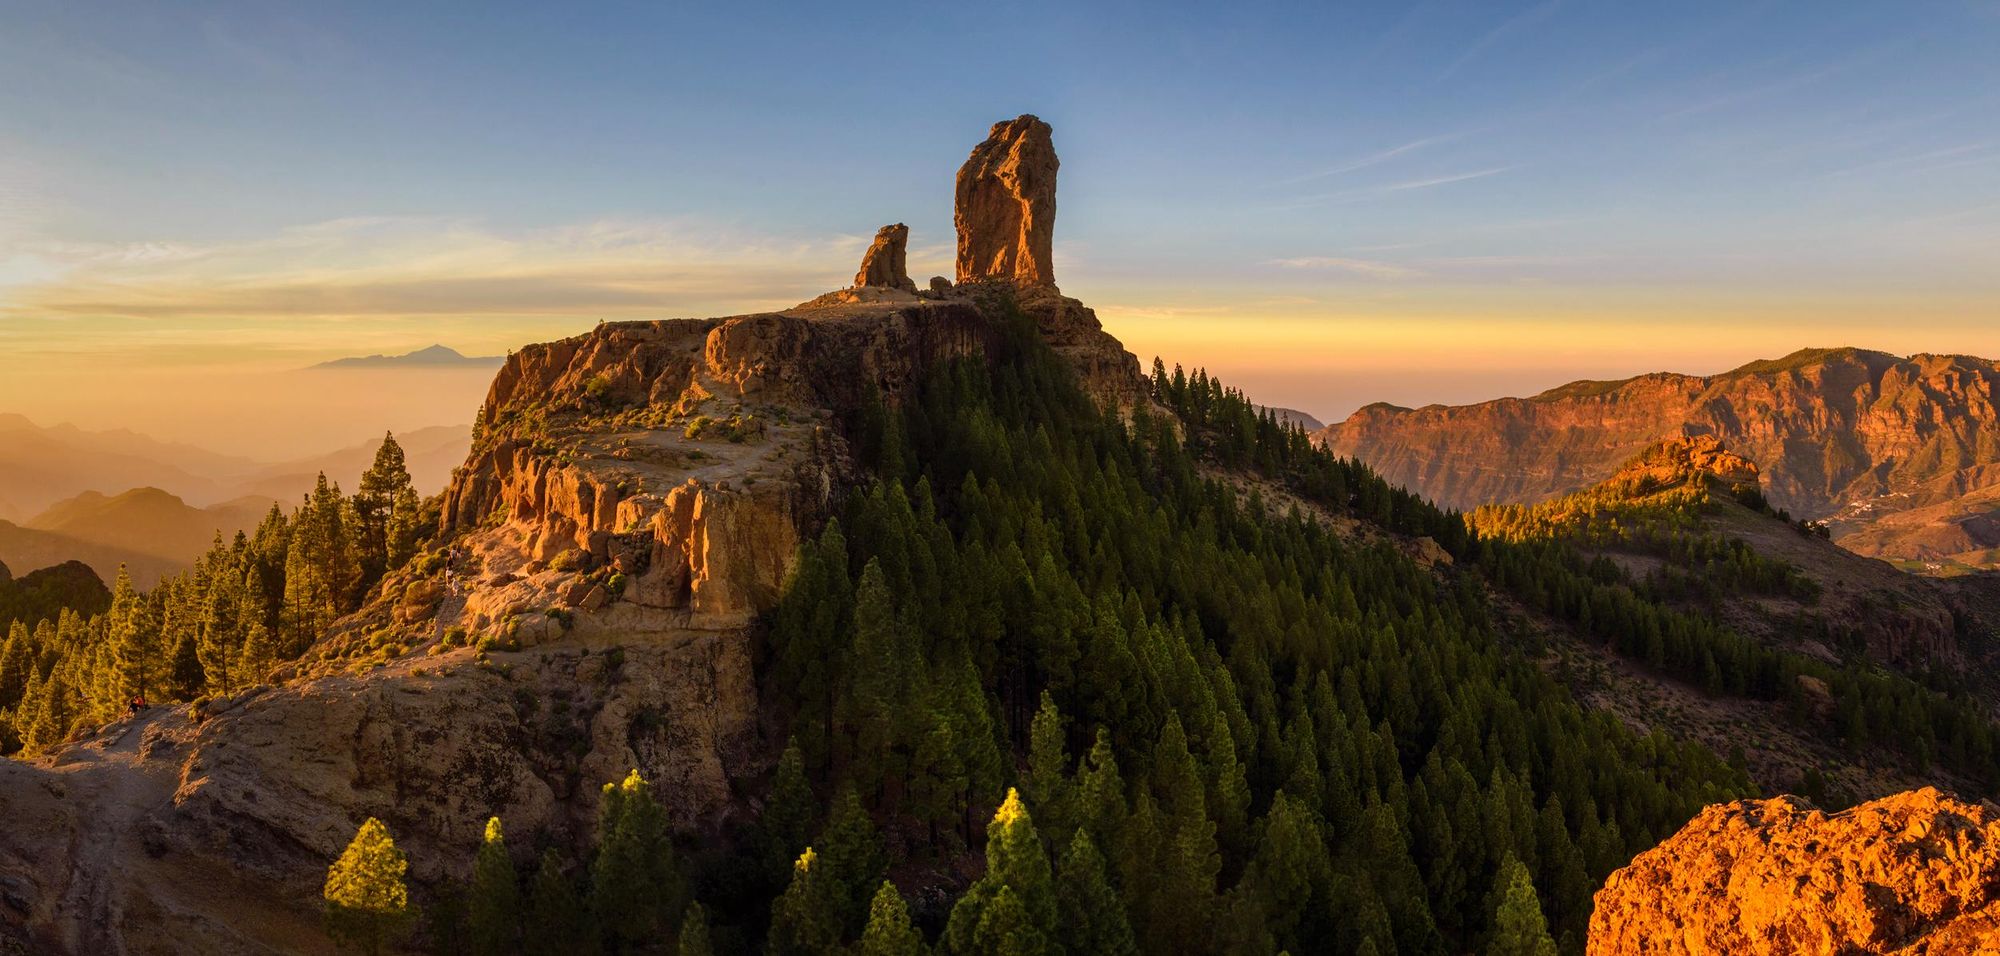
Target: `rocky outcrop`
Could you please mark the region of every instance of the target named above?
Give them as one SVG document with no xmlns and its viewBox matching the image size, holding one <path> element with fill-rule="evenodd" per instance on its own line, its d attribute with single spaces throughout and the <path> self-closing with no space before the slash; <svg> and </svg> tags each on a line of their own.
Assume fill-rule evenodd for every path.
<svg viewBox="0 0 2000 956">
<path fill-rule="evenodd" d="M 1578 382 L 1525 399 L 1512 398 L 1466 406 L 1369 406 L 1314 436 L 1337 454 L 1359 458 L 1389 479 L 1449 507 L 1468 508 L 1490 502 L 1527 503 L 1588 486 L 1614 473 L 1629 457 L 1662 438 L 1711 435 L 1760 468 L 1769 501 L 1799 517 L 1830 520 L 1837 540 L 1878 525 L 1887 515 L 1932 506 L 2000 485 L 2000 362 L 1970 357 L 1920 354 L 1906 358 L 1856 349 L 1806 350 L 1713 376 L 1652 374 L 1617 382 Z M 1904 557 L 1916 549 L 1877 536 L 1869 541 L 1868 553 Z M 1920 535 L 1922 528 L 1899 529 L 1897 537 Z M 1951 520 L 1964 525 L 1969 517 L 1955 512 Z M 1985 538 L 1967 534 L 1974 547 Z"/>
<path fill-rule="evenodd" d="M 583 844 L 602 785 L 638 768 L 683 830 L 717 834 L 749 811 L 735 782 L 767 771 L 776 749 L 758 736 L 760 709 L 753 666 L 755 618 L 775 605 L 799 548 L 860 475 L 845 430 L 876 402 L 897 404 L 944 362 L 1000 355 L 1031 327 L 1105 409 L 1123 413 L 1151 400 L 1137 362 L 1079 301 L 1061 296 L 1046 279 L 1054 167 L 1045 125 L 1029 119 L 977 183 L 1014 193 L 1009 252 L 988 256 L 1009 278 L 914 292 L 903 263 L 906 228 L 886 228 L 852 287 L 784 311 L 714 318 L 602 324 L 585 334 L 515 350 L 493 378 L 468 455 L 442 496 L 436 545 L 384 579 L 362 608 L 273 675 L 275 685 L 105 728 L 35 767 L 0 760 L 0 804 L 11 812 L 0 838 L 0 951 L 17 925 L 39 952 L 324 952 L 316 899 L 326 866 L 365 817 L 380 817 L 409 854 L 419 896 L 466 865 L 484 819 L 499 813 L 524 857 L 540 843 Z"/>
<path fill-rule="evenodd" d="M 957 231 L 957 282 L 1007 281 L 1026 286 L 1054 286 L 1051 250 L 1056 207 L 1056 182 L 1059 163 L 1053 147 L 1050 126 L 1033 115 L 995 124 L 986 140 L 975 147 L 957 175 L 954 219 Z"/>
<path fill-rule="evenodd" d="M 1613 874 L 1596 896 L 1587 949 L 1594 956 L 1685 954 L 1692 956 L 1787 956 L 1804 953 L 1891 953 L 1905 956 L 2000 953 L 2000 809 L 1989 803 L 1971 805 L 1927 788 L 1878 800 L 1830 816 L 1791 796 L 1710 806 L 1674 836 Z"/>
<path fill-rule="evenodd" d="M 1605 484 L 1618 486 L 1624 497 L 1638 497 L 1681 484 L 1704 483 L 1733 495 L 1743 495 L 1760 490 L 1759 471 L 1756 465 L 1728 450 L 1714 436 L 1703 435 L 1668 440 L 1653 445 L 1629 461 Z"/>
<path fill-rule="evenodd" d="M 857 287 L 879 287 L 899 289 L 914 293 L 917 287 L 907 274 L 906 261 L 906 249 L 909 232 L 907 225 L 898 223 L 881 227 L 866 254 L 853 284 Z"/>
</svg>

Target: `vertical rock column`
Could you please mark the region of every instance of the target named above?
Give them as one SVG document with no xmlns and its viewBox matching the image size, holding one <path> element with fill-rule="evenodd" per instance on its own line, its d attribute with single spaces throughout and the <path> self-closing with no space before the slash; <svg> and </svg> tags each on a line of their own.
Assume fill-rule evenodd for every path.
<svg viewBox="0 0 2000 956">
<path fill-rule="evenodd" d="M 1052 145 L 1051 126 L 1032 115 L 1025 115 L 993 126 L 986 140 L 974 148 L 956 178 L 957 282 L 1007 281 L 1026 286 L 1054 286 L 1051 250 L 1056 207 L 1056 184 L 1059 162 Z"/>
<path fill-rule="evenodd" d="M 906 249 L 909 231 L 905 224 L 898 223 L 881 227 L 872 244 L 865 254 L 854 283 L 854 287 L 884 287 L 916 292 L 916 284 L 908 276 L 906 266 Z"/>
</svg>

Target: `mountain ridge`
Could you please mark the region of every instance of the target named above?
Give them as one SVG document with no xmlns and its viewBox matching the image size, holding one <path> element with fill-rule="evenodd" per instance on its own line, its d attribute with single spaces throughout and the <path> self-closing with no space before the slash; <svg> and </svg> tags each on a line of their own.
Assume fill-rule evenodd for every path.
<svg viewBox="0 0 2000 956">
<path fill-rule="evenodd" d="M 1527 503 L 1583 488 L 1611 475 L 1625 458 L 1657 440 L 1685 435 L 1712 434 L 1760 467 L 1771 502 L 1801 518 L 1829 521 L 1837 541 L 1870 529 L 1878 532 L 1855 540 L 1865 553 L 1886 557 L 1933 556 L 1913 543 L 1927 528 L 1880 531 L 1883 516 L 1942 504 L 2000 484 L 1999 363 L 1973 356 L 1920 353 L 1905 357 L 1853 347 L 1799 350 L 1709 376 L 1662 372 L 1613 381 L 1578 380 L 1526 398 L 1503 398 L 1470 405 L 1409 408 L 1375 403 L 1314 434 L 1315 440 L 1339 454 L 1354 457 L 1445 506 L 1463 509 L 1486 503 Z M 1971 540 L 1975 549 L 2000 543 Z"/>
<path fill-rule="evenodd" d="M 501 356 L 468 356 L 441 344 L 434 344 L 410 352 L 392 355 L 378 353 L 364 356 L 351 356 L 321 362 L 307 367 L 307 370 L 375 369 L 456 367 L 461 368 L 497 368 L 505 359 Z"/>
</svg>

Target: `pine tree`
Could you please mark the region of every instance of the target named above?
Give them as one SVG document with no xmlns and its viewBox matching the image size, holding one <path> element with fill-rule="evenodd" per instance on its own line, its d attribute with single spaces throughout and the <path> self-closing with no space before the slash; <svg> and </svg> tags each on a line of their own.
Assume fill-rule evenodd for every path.
<svg viewBox="0 0 2000 956">
<path fill-rule="evenodd" d="M 469 950 L 466 926 L 467 916 L 465 887 L 448 880 L 436 893 L 433 901 L 425 910 L 426 931 L 429 938 L 431 952 L 437 956 L 464 956 Z"/>
<path fill-rule="evenodd" d="M 1017 791 L 1011 789 L 987 829 L 986 872 L 953 907 L 945 933 L 952 952 L 963 956 L 1017 952 L 1040 952 L 1057 928 L 1057 910 L 1054 882 L 1046 850 Z M 992 911 L 1004 895 L 1008 907 L 1020 911 L 1002 916 Z M 1003 940 L 1013 940 L 1005 945 L 1028 947 L 1024 949 L 1000 949 Z"/>
<path fill-rule="evenodd" d="M 1319 916 L 1325 909 L 1323 896 L 1332 879 L 1331 865 L 1319 825 L 1309 809 L 1280 790 L 1264 820 L 1262 837 L 1256 854 L 1246 870 L 1241 883 L 1258 905 L 1277 946 L 1304 952 L 1312 940 L 1323 938 L 1327 928 Z"/>
<path fill-rule="evenodd" d="M 774 881 L 785 878 L 789 874 L 791 863 L 809 842 L 816 802 L 805 772 L 803 756 L 797 740 L 790 739 L 779 760 L 760 821 L 766 864 L 774 875 Z"/>
<path fill-rule="evenodd" d="M 210 584 L 204 599 L 195 641 L 195 650 L 205 684 L 223 695 L 234 694 L 238 677 L 235 667 L 243 622 L 236 614 L 243 604 L 242 579 L 232 562 L 212 571 Z M 244 541 L 239 531 L 238 542 Z"/>
<path fill-rule="evenodd" d="M 871 901 L 869 918 L 856 951 L 856 956 L 923 956 L 925 949 L 922 936 L 912 923 L 906 903 L 892 882 L 884 879 Z"/>
<path fill-rule="evenodd" d="M 185 700 L 200 696 L 206 685 L 206 674 L 199 657 L 196 638 L 191 634 L 182 637 L 176 644 L 168 672 L 171 698 Z"/>
<path fill-rule="evenodd" d="M 516 871 L 506 848 L 500 817 L 489 818 L 482 843 L 477 854 L 467 902 L 467 926 L 471 952 L 480 956 L 503 956 L 517 951 L 520 926 L 520 897 Z"/>
<path fill-rule="evenodd" d="M 1100 726 L 1084 766 L 1080 767 L 1076 789 L 1078 823 L 1091 829 L 1099 846 L 1114 850 L 1122 844 L 1123 825 L 1128 811 L 1123 779 L 1120 773 L 1109 731 Z"/>
<path fill-rule="evenodd" d="M 869 782 L 872 788 L 883 781 L 905 779 L 914 736 L 911 726 L 914 719 L 905 703 L 913 698 L 922 663 L 910 629 L 901 616 L 880 560 L 871 559 L 856 585 L 854 605 L 854 634 L 848 683 L 836 713 L 847 745 L 843 755 L 849 778 Z"/>
<path fill-rule="evenodd" d="M 16 621 L 10 628 L 10 633 L 4 647 L 0 647 L 0 711 L 17 707 L 24 695 L 30 666 L 30 643 L 32 639 L 26 627 L 22 622 Z"/>
<path fill-rule="evenodd" d="M 679 923 L 686 900 L 685 886 L 676 865 L 665 811 L 652 796 L 650 788 L 634 769 L 621 783 L 604 785 L 599 818 L 596 853 L 591 870 L 592 904 L 597 923 L 615 945 L 640 943 L 663 936 Z"/>
<path fill-rule="evenodd" d="M 795 862 L 792 880 L 785 891 L 773 904 L 767 951 L 774 956 L 820 956 L 838 951 L 842 937 L 839 905 L 834 886 L 818 863 L 818 854 L 809 846 Z"/>
<path fill-rule="evenodd" d="M 837 901 L 845 936 L 858 932 L 866 919 L 872 890 L 883 879 L 888 863 L 881 835 L 852 787 L 845 786 L 817 842 L 820 864 L 824 877 Z"/>
<path fill-rule="evenodd" d="M 134 588 L 128 571 L 122 564 L 113 589 L 113 600 L 109 615 L 111 644 L 124 694 L 144 698 L 156 690 L 161 667 L 161 651 L 157 629 L 148 618 L 146 603 Z"/>
<path fill-rule="evenodd" d="M 327 931 L 337 944 L 351 946 L 371 955 L 380 953 L 384 946 L 393 945 L 407 930 L 412 916 L 404 878 L 408 862 L 380 821 L 371 816 L 362 824 L 353 840 L 330 868 L 324 889 Z"/>
<path fill-rule="evenodd" d="M 1078 829 L 1063 855 L 1058 868 L 1059 937 L 1067 948 L 1079 954 L 1101 954 L 1105 956 L 1132 956 L 1138 951 L 1121 898 L 1109 882 L 1105 860 L 1086 829 Z"/>
<path fill-rule="evenodd" d="M 405 456 L 392 433 L 386 433 L 371 466 L 362 476 L 352 503 L 357 526 L 353 533 L 362 585 L 366 587 L 380 578 L 391 565 L 392 538 L 390 528 L 399 497 L 412 487 Z"/>
<path fill-rule="evenodd" d="M 524 926 L 523 950 L 530 956 L 586 956 L 597 951 L 597 934 L 590 931 L 586 907 L 578 895 L 573 881 L 564 873 L 561 860 L 553 848 L 541 857 L 528 902 L 528 916 Z"/>
<path fill-rule="evenodd" d="M 968 947 L 954 951 L 965 956 L 1052 956 L 1059 951 L 1052 946 L 1049 933 L 1043 926 L 1038 925 L 1019 896 L 1011 886 L 1001 886 L 982 908 Z"/>
<path fill-rule="evenodd" d="M 678 956 L 713 956 L 713 949 L 710 937 L 710 932 L 705 908 L 699 903 L 692 903 L 688 907 L 678 933 Z"/>
<path fill-rule="evenodd" d="M 1038 807 L 1043 825 L 1052 838 L 1064 838 L 1074 825 L 1070 818 L 1069 782 L 1063 717 L 1050 694 L 1045 689 L 1031 726 L 1030 737 L 1028 788 Z"/>
<path fill-rule="evenodd" d="M 1531 877 L 1525 865 L 1509 852 L 1494 885 L 1489 904 L 1492 911 L 1492 930 L 1486 952 L 1495 956 L 1555 956 L 1557 950 L 1550 936 Z"/>
</svg>

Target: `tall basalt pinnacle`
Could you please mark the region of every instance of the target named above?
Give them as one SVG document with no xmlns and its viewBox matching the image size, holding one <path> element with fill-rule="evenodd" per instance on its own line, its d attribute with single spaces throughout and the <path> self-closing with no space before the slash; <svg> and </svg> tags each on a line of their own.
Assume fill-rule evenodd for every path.
<svg viewBox="0 0 2000 956">
<path fill-rule="evenodd" d="M 916 292 L 916 285 L 907 274 L 906 261 L 906 249 L 909 232 L 907 225 L 898 223 L 881 227 L 869 249 L 865 253 L 854 283 L 855 288 L 874 287 L 895 288 L 910 292 Z"/>
<path fill-rule="evenodd" d="M 1056 184 L 1059 162 L 1053 147 L 1051 126 L 1032 115 L 994 124 L 986 140 L 974 148 L 956 178 L 957 282 L 962 283 L 1000 280 L 1027 286 L 1054 286 L 1051 245 L 1056 211 Z"/>
</svg>

